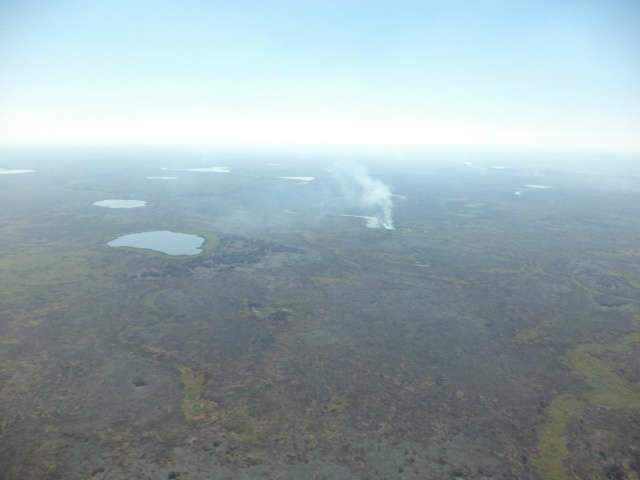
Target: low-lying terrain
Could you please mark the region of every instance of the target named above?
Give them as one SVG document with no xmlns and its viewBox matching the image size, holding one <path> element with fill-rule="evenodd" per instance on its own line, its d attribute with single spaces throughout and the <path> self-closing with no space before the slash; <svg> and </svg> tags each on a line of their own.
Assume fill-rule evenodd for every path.
<svg viewBox="0 0 640 480">
<path fill-rule="evenodd" d="M 330 173 L 315 165 L 294 168 L 234 165 L 229 172 L 174 172 L 178 178 L 164 183 L 144 178 L 162 173 L 153 162 L 118 168 L 51 166 L 29 174 L 0 177 L 0 216 L 0 479 L 10 480 L 236 479 L 591 479 L 640 479 L 640 188 L 598 189 L 577 177 L 546 172 L 544 179 L 553 189 L 523 189 L 523 185 L 541 183 L 525 171 L 458 168 L 405 172 L 371 169 L 400 195 L 394 198 L 394 230 L 367 228 L 364 222 L 340 214 L 372 214 L 345 201 Z M 201 255 L 173 256 L 142 249 L 107 247 L 117 236 L 149 230 L 193 233 L 206 239 Z M 101 209 L 91 204 L 101 198 L 136 198 L 149 202 L 143 209 Z M 312 174 L 316 180 L 299 184 L 276 178 Z"/>
</svg>

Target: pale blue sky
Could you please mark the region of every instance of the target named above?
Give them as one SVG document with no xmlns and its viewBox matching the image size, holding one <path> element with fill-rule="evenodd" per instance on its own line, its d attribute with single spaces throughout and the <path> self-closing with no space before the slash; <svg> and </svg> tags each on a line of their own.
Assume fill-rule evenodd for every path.
<svg viewBox="0 0 640 480">
<path fill-rule="evenodd" d="M 451 145 L 640 152 L 640 1 L 563 1 L 379 1 L 132 1 L 70 1 L 0 0 L 0 144 L 353 145 Z"/>
</svg>

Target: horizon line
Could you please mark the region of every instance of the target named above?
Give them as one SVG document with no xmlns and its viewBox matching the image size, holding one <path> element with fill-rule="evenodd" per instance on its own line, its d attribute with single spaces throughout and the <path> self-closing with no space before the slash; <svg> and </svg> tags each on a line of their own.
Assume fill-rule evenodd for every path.
<svg viewBox="0 0 640 480">
<path fill-rule="evenodd" d="M 74 150 L 85 149 L 139 149 L 212 150 L 231 150 L 235 151 L 250 150 L 313 150 L 317 151 L 328 150 L 352 150 L 386 151 L 390 150 L 412 152 L 440 152 L 522 154 L 547 154 L 570 155 L 575 154 L 598 155 L 633 156 L 640 155 L 640 147 L 636 150 L 622 149 L 614 149 L 602 147 L 556 146 L 481 144 L 476 145 L 460 144 L 351 144 L 347 143 L 325 144 L 302 143 L 282 144 L 212 144 L 160 143 L 154 144 L 139 142 L 141 143 L 70 143 L 66 144 L 56 143 L 51 144 L 39 143 L 35 144 L 19 143 L 0 143 L 0 150 L 55 149 L 61 150 L 66 149 Z"/>
</svg>

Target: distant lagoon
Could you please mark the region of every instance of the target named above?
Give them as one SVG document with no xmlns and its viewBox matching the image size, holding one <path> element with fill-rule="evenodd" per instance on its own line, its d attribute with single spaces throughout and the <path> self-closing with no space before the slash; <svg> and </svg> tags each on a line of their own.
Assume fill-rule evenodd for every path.
<svg viewBox="0 0 640 480">
<path fill-rule="evenodd" d="M 211 167 L 188 168 L 171 168 L 163 167 L 162 170 L 169 171 L 196 172 L 201 173 L 230 173 L 231 171 L 230 167 L 220 166 L 209 166 Z"/>
<path fill-rule="evenodd" d="M 99 207 L 117 209 L 126 209 L 146 207 L 148 202 L 140 200 L 131 200 L 111 199 L 94 202 L 93 205 Z"/>
<path fill-rule="evenodd" d="M 280 176 L 279 179 L 289 180 L 294 181 L 298 184 L 307 184 L 315 180 L 315 177 L 309 176 Z"/>
<path fill-rule="evenodd" d="M 6 169 L 0 168 L 0 175 L 22 174 L 33 173 L 35 172 L 35 170 L 27 169 Z"/>
<path fill-rule="evenodd" d="M 178 233 L 170 231 L 151 231 L 125 235 L 108 242 L 108 246 L 113 247 L 126 247 L 152 250 L 171 255 L 196 255 L 202 252 L 201 248 L 204 242 L 204 238 L 192 234 Z"/>
</svg>

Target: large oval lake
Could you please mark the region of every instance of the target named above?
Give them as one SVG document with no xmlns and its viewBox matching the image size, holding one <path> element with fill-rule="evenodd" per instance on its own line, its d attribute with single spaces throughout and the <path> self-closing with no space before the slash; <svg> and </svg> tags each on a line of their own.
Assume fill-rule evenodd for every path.
<svg viewBox="0 0 640 480">
<path fill-rule="evenodd" d="M 108 242 L 108 245 L 112 247 L 127 247 L 154 250 L 170 255 L 196 255 L 202 252 L 201 248 L 204 242 L 204 238 L 190 234 L 179 233 L 168 231 L 152 231 L 125 235 Z"/>
</svg>

